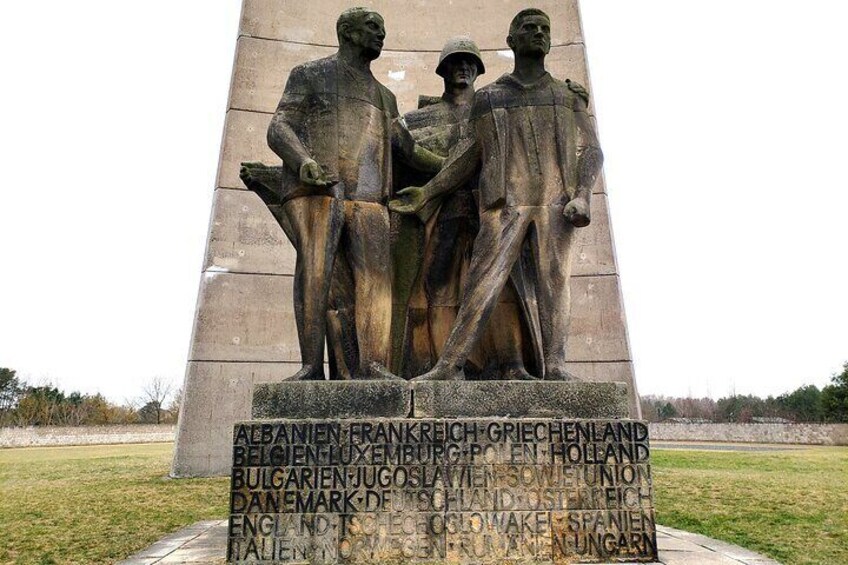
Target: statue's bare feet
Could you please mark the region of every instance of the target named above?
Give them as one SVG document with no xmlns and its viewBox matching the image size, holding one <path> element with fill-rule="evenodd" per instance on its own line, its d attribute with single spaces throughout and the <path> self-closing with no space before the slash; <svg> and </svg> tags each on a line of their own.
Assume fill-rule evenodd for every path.
<svg viewBox="0 0 848 565">
<path fill-rule="evenodd" d="M 513 366 L 511 367 L 506 367 L 502 372 L 502 380 L 508 380 L 533 381 L 538 380 L 538 379 L 532 375 L 522 366 Z"/>
<path fill-rule="evenodd" d="M 579 382 L 581 379 L 566 371 L 562 369 L 547 369 L 544 380 L 550 381 L 571 382 Z"/>
<path fill-rule="evenodd" d="M 304 365 L 300 370 L 286 380 L 299 381 L 316 381 L 325 380 L 325 376 L 322 367 L 316 369 L 311 365 Z"/>
<path fill-rule="evenodd" d="M 362 369 L 355 378 L 366 380 L 406 380 L 394 374 L 391 371 L 381 364 L 377 362 L 371 362 L 367 367 Z"/>
<path fill-rule="evenodd" d="M 464 371 L 461 367 L 451 366 L 449 365 L 445 366 L 437 364 L 433 369 L 426 373 L 411 380 L 418 382 L 435 381 L 466 381 Z"/>
</svg>

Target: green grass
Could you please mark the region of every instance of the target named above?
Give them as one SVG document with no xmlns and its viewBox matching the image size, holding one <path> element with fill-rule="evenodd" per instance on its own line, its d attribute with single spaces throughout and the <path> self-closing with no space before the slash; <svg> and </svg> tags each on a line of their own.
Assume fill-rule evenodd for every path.
<svg viewBox="0 0 848 565">
<path fill-rule="evenodd" d="M 226 518 L 227 478 L 170 481 L 166 476 L 172 455 L 173 444 L 13 449 L 0 450 L 0 563 L 33 564 L 109 564 L 143 548 L 168 533 L 201 519 Z M 656 505 L 659 523 L 721 539 L 768 555 L 788 565 L 801 564 L 832 565 L 848 564 L 848 448 L 811 448 L 766 453 L 653 450 Z"/>
<path fill-rule="evenodd" d="M 137 445 L 4 449 L 0 455 L 0 563 L 31 564 L 90 564 L 113 563 L 147 546 L 166 534 L 201 519 L 225 518 L 227 511 L 227 479 L 169 480 L 167 474 L 172 457 L 173 443 Z"/>
<path fill-rule="evenodd" d="M 816 447 L 772 452 L 730 452 L 653 450 L 652 457 L 657 521 L 664 525 L 704 534 L 765 554 L 785 564 L 835 565 L 848 564 L 848 448 L 824 448 Z"/>
</svg>

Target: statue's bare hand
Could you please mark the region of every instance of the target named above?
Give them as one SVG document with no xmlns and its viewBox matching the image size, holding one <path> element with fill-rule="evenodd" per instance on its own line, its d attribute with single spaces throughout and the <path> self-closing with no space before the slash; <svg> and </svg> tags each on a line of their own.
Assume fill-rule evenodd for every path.
<svg viewBox="0 0 848 565">
<path fill-rule="evenodd" d="M 322 187 L 327 186 L 331 184 L 327 178 L 323 170 L 317 162 L 311 159 L 306 161 L 301 165 L 299 174 L 301 182 L 305 184 Z"/>
<path fill-rule="evenodd" d="M 584 227 L 589 225 L 591 219 L 589 205 L 587 201 L 581 198 L 577 198 L 570 201 L 564 208 L 563 213 L 567 221 L 576 227 Z"/>
<path fill-rule="evenodd" d="M 402 214 L 415 214 L 423 208 L 427 201 L 423 189 L 420 187 L 411 186 L 398 191 L 395 198 L 391 200 L 388 205 L 390 210 Z"/>
</svg>

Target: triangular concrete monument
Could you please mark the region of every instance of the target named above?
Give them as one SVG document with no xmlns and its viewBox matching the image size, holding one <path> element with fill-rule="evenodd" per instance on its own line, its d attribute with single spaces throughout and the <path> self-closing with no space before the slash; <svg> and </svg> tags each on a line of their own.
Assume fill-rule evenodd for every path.
<svg viewBox="0 0 848 565">
<path fill-rule="evenodd" d="M 244 0 L 211 221 L 183 393 L 172 474 L 177 477 L 223 475 L 231 472 L 233 424 L 251 418 L 252 395 L 256 384 L 278 382 L 294 374 L 301 367 L 292 296 L 295 252 L 266 205 L 239 178 L 240 163 L 250 161 L 279 164 L 279 159 L 268 147 L 265 133 L 292 67 L 334 53 L 338 47 L 334 22 L 342 11 L 356 3 L 338 0 L 316 0 L 306 3 L 287 0 Z M 479 44 L 487 72 L 477 83 L 480 88 L 512 69 L 513 59 L 504 39 L 512 16 L 527 6 L 526 0 L 448 2 L 444 0 L 393 1 L 375 0 L 368 5 L 383 15 L 388 33 L 382 55 L 372 66 L 376 78 L 396 94 L 401 114 L 416 108 L 419 95 L 438 95 L 443 85 L 434 71 L 444 42 L 452 36 L 469 35 Z M 568 370 L 586 381 L 623 382 L 629 387 L 630 418 L 640 416 L 604 182 L 602 177 L 593 189 L 591 226 L 581 230 L 574 252 L 571 283 L 572 315 L 567 347 Z M 546 65 L 556 78 L 575 80 L 591 91 L 577 0 L 537 0 L 531 4 L 547 12 L 552 20 L 552 46 Z"/>
</svg>

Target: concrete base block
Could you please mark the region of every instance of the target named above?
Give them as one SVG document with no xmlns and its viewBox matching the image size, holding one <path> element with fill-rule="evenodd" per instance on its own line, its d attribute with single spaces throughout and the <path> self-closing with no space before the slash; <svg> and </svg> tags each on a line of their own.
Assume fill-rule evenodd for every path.
<svg viewBox="0 0 848 565">
<path fill-rule="evenodd" d="M 300 363 L 265 363 L 189 362 L 183 392 L 183 398 L 178 423 L 171 476 L 181 478 L 229 475 L 232 464 L 232 428 L 235 423 L 251 417 L 251 396 L 254 386 L 260 383 L 280 382 L 296 373 L 301 367 Z"/>
<path fill-rule="evenodd" d="M 284 418 L 288 419 L 311 418 L 336 418 L 405 417 L 409 415 L 411 410 L 411 396 L 408 382 L 403 381 L 377 380 L 357 380 L 353 381 L 292 381 L 260 385 L 255 388 L 253 399 L 253 418 Z"/>
<path fill-rule="evenodd" d="M 411 383 L 414 397 L 413 417 L 499 417 L 503 416 L 524 417 L 594 418 L 629 418 L 628 388 L 624 383 L 600 383 L 544 381 L 444 381 Z"/>
</svg>

